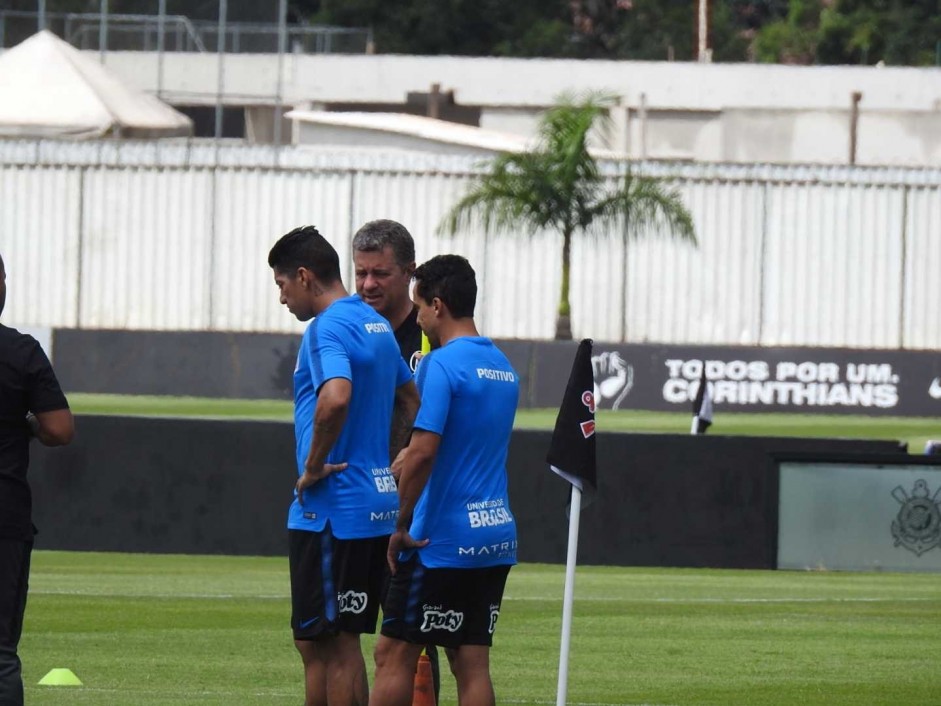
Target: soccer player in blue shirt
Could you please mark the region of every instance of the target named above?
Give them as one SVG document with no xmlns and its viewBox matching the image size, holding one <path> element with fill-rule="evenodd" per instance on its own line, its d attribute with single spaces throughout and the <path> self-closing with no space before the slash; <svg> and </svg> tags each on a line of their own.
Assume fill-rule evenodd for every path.
<svg viewBox="0 0 941 706">
<path fill-rule="evenodd" d="M 288 517 L 293 636 L 305 668 L 306 706 L 349 706 L 366 704 L 369 695 L 359 635 L 375 632 L 389 536 L 398 512 L 396 485 L 390 468 L 390 433 L 393 404 L 398 404 L 414 418 L 420 400 L 409 367 L 402 359 L 389 323 L 357 296 L 350 296 L 341 282 L 338 253 L 313 226 L 306 226 L 287 233 L 271 249 L 268 260 L 280 293 L 280 301 L 301 321 L 313 320 L 303 335 L 294 376 L 296 456 L 299 475 Z M 400 449 L 407 437 L 397 440 Z"/>
<path fill-rule="evenodd" d="M 393 577 L 383 610 L 385 615 L 375 653 L 376 674 L 370 703 L 376 706 L 406 706 L 412 702 L 414 667 L 424 644 L 443 645 L 457 682 L 458 702 L 464 706 L 492 706 L 496 701 L 489 670 L 489 653 L 509 570 L 516 562 L 517 534 L 507 492 L 506 458 L 519 394 L 519 378 L 504 354 L 487 338 L 479 336 L 473 317 L 477 290 L 475 273 L 465 258 L 442 254 L 416 269 L 414 299 L 419 308 L 418 323 L 431 341 L 432 351 L 424 356 L 416 372 L 421 404 L 410 444 L 402 456 L 399 483 L 400 513 L 387 550 Z"/>
</svg>

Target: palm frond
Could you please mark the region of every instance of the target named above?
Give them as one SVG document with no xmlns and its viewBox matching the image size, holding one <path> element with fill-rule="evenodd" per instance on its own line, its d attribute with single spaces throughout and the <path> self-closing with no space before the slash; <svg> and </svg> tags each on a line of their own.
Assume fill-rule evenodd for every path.
<svg viewBox="0 0 941 706">
<path fill-rule="evenodd" d="M 610 220 L 620 217 L 626 218 L 624 226 L 628 229 L 628 235 L 635 237 L 650 229 L 690 242 L 693 246 L 697 244 L 694 222 L 679 193 L 654 178 L 637 176 L 628 171 L 618 189 L 593 205 L 591 213 L 594 220 Z"/>
<path fill-rule="evenodd" d="M 490 171 L 475 179 L 465 194 L 446 215 L 438 228 L 439 232 L 452 235 L 478 221 L 485 231 L 505 231 L 522 228 L 530 232 L 554 225 L 556 214 L 553 204 L 556 199 L 554 187 L 550 179 L 550 171 L 541 155 L 533 153 L 503 156 L 494 160 Z"/>
</svg>

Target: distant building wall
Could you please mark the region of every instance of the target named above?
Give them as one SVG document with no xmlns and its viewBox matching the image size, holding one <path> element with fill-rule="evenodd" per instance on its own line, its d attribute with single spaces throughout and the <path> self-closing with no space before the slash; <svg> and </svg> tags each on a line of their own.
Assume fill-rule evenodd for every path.
<svg viewBox="0 0 941 706">
<path fill-rule="evenodd" d="M 282 99 L 287 106 L 341 104 L 347 109 L 357 105 L 406 105 L 409 93 L 427 92 L 433 83 L 453 92 L 456 104 L 481 110 L 480 126 L 530 136 L 539 114 L 564 92 L 602 91 L 616 97 L 631 115 L 632 133 L 626 153 L 633 158 L 752 162 L 848 164 L 851 94 L 860 92 L 857 165 L 941 166 L 938 144 L 941 124 L 941 74 L 935 68 L 786 66 L 782 65 L 443 57 L 286 54 L 282 63 Z M 218 98 L 228 105 L 254 106 L 277 103 L 277 55 L 226 54 L 220 95 L 219 64 L 216 54 L 165 53 L 161 95 L 172 104 L 213 106 Z M 112 52 L 106 64 L 134 86 L 157 93 L 158 55 L 154 52 Z M 623 136 L 611 135 L 610 147 L 623 143 Z"/>
</svg>

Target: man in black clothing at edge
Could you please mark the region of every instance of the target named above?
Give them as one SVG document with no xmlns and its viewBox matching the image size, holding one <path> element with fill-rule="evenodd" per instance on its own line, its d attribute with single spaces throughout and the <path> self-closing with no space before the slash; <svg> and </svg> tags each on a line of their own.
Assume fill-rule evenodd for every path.
<svg viewBox="0 0 941 706">
<path fill-rule="evenodd" d="M 418 307 L 413 302 L 410 293 L 410 285 L 416 266 L 414 241 L 408 230 L 395 220 L 381 219 L 367 222 L 355 234 L 352 241 L 356 291 L 364 301 L 390 322 L 402 356 L 414 373 L 420 356 L 422 344 L 422 332 L 417 322 Z M 438 703 L 440 680 L 438 653 L 435 645 L 427 645 L 426 650 L 431 663 L 435 697 Z M 402 415 L 395 413 L 393 417 L 393 429 L 403 422 Z"/>
<path fill-rule="evenodd" d="M 29 443 L 33 437 L 48 447 L 68 444 L 74 436 L 74 423 L 72 415 L 47 356 L 34 338 L 0 324 L 0 706 L 20 706 L 24 703 L 21 663 L 17 653 L 26 605 L 29 569 L 35 529 L 31 520 L 31 495 L 26 476 L 29 462 Z M 6 275 L 4 263 L 0 255 L 0 315 L 6 299 Z"/>
</svg>

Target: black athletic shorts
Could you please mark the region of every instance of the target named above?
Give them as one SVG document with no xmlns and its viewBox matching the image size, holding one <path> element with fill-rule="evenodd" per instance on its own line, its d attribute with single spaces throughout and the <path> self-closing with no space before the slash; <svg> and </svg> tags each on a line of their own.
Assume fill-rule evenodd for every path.
<svg viewBox="0 0 941 706">
<path fill-rule="evenodd" d="M 426 568 L 420 563 L 417 554 L 411 560 L 400 563 L 397 572 L 392 578 L 383 608 L 384 617 L 381 632 L 385 636 L 420 645 L 431 644 L 453 648 L 463 645 L 491 645 L 510 565 L 470 569 L 444 568 L 434 569 Z"/>
<path fill-rule="evenodd" d="M 292 602 L 291 624 L 295 640 L 310 640 L 343 632 L 356 633 L 375 633 L 380 603 L 388 582 L 388 571 L 386 558 L 389 536 L 362 539 L 344 540 L 334 537 L 328 526 L 322 533 L 289 529 L 289 555 Z"/>
</svg>

